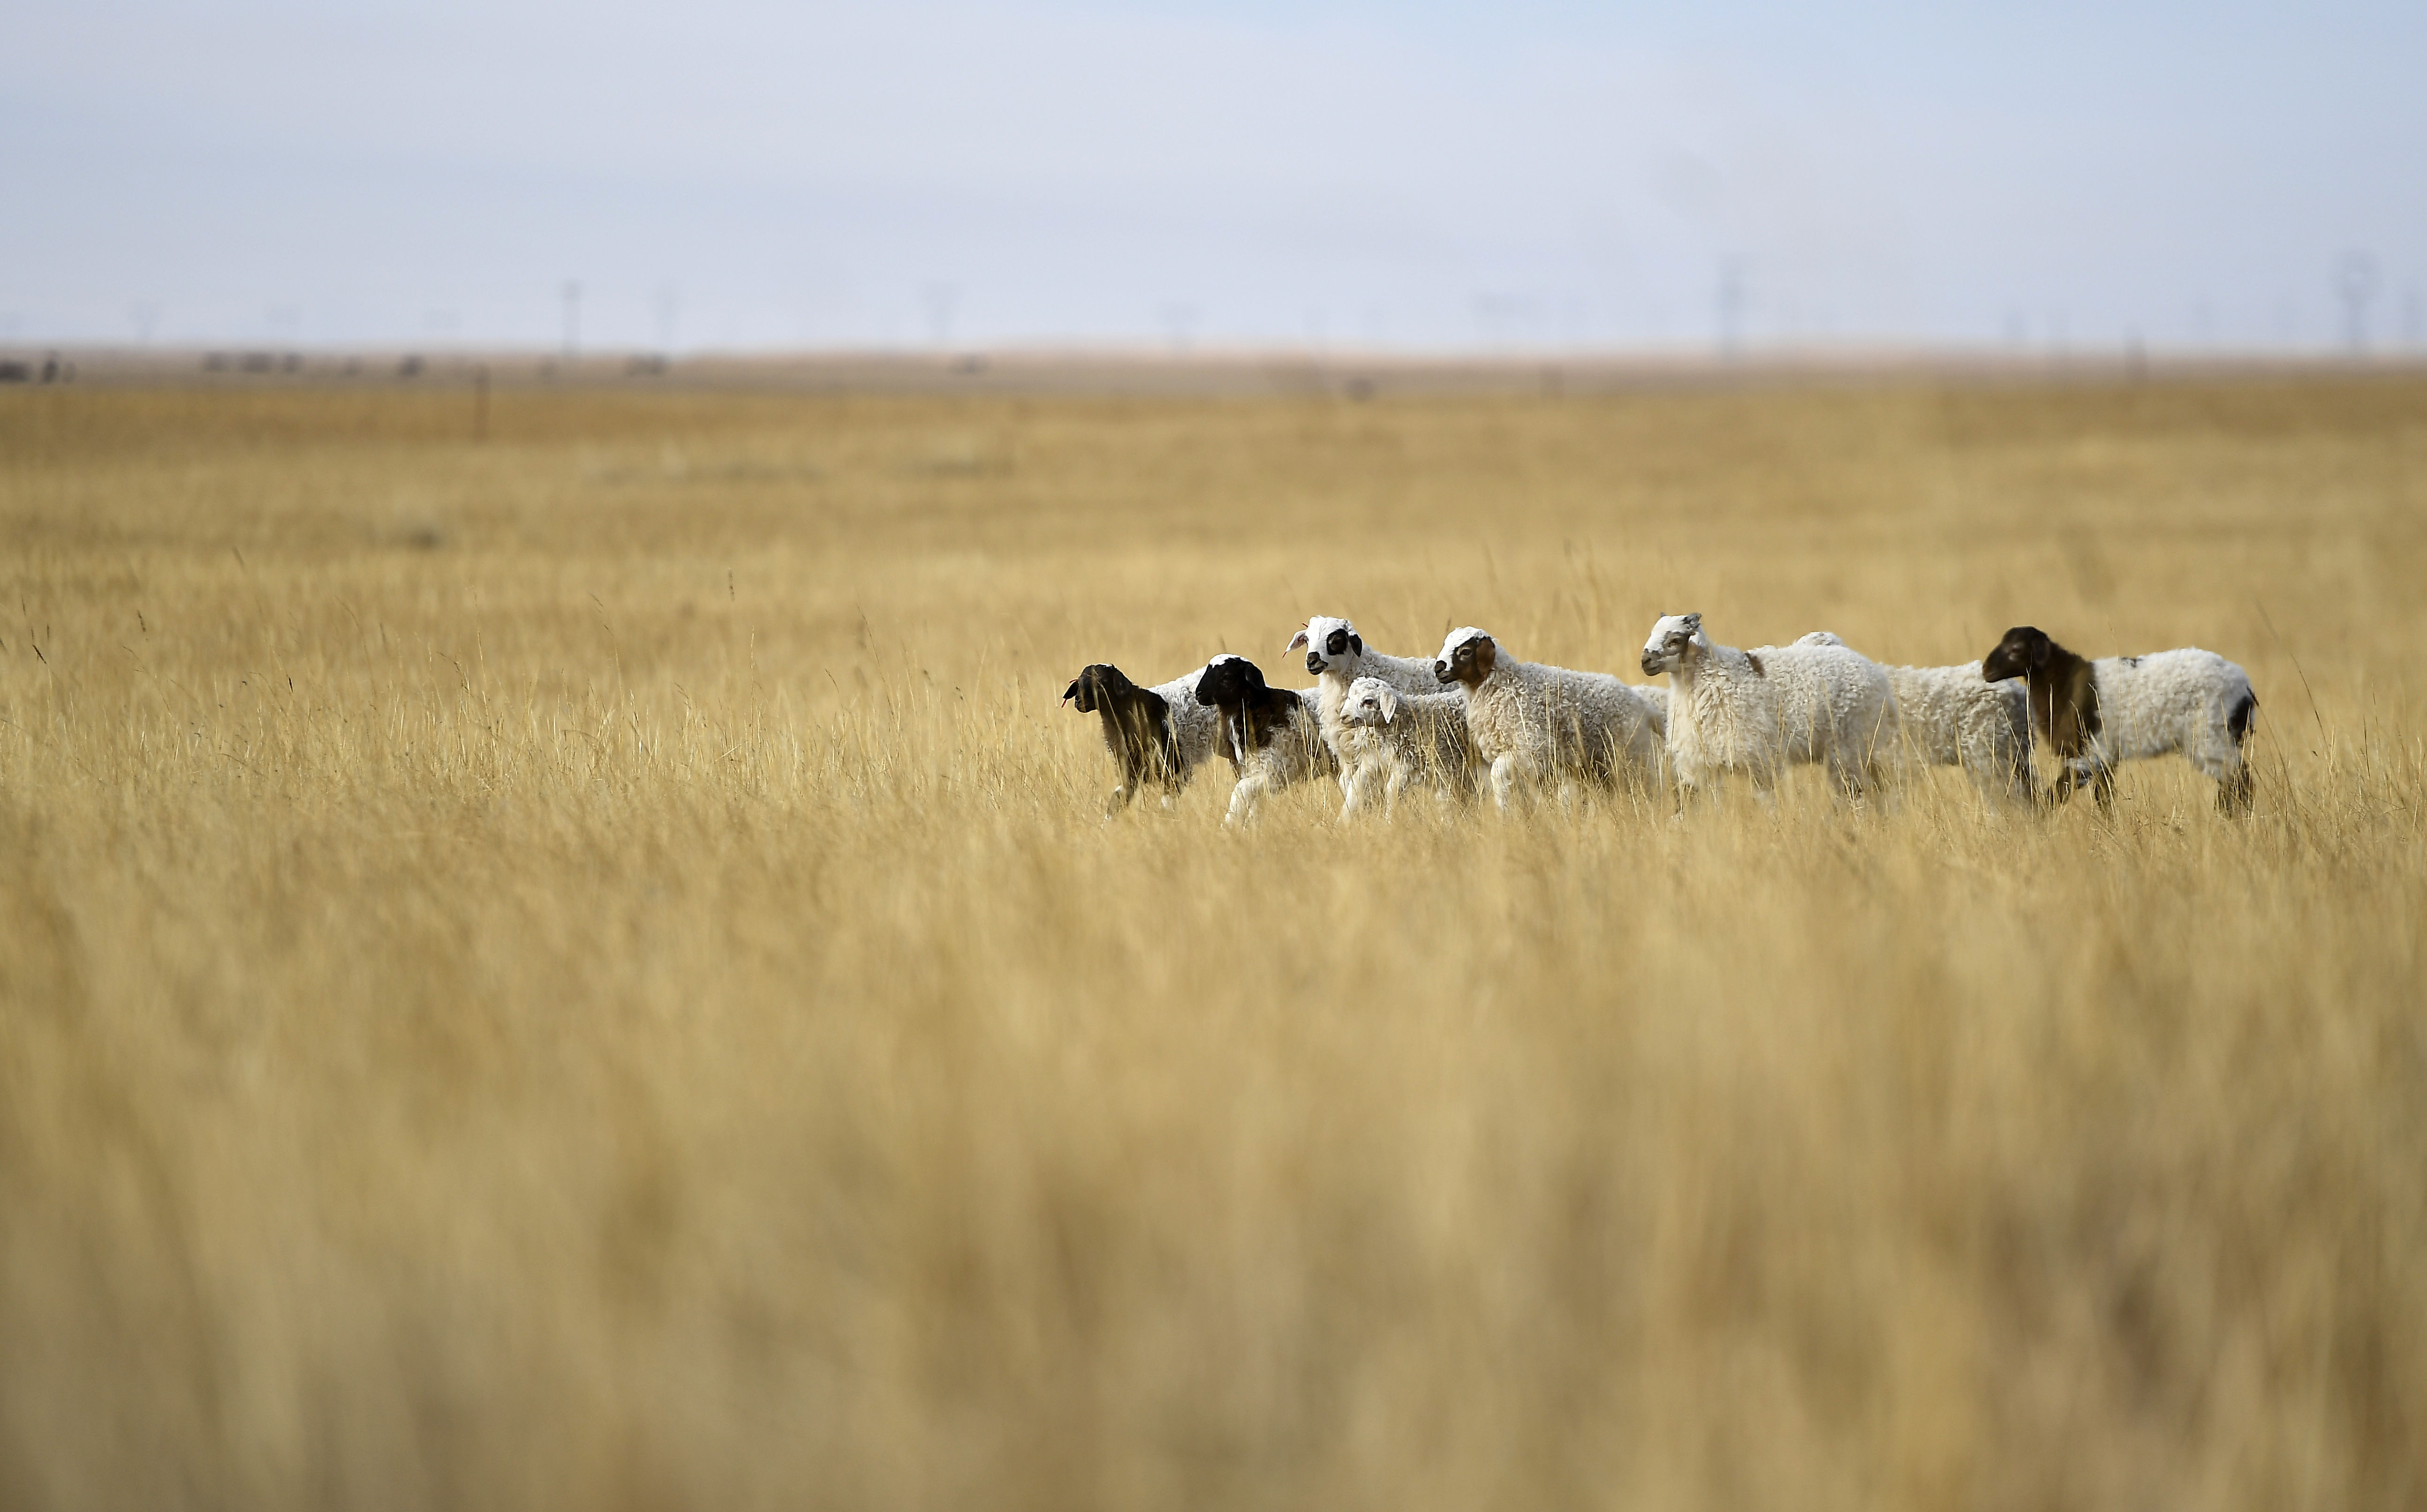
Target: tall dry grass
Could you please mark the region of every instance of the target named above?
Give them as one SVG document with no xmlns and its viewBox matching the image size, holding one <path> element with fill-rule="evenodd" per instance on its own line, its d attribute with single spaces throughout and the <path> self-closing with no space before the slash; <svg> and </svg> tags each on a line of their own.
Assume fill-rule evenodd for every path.
<svg viewBox="0 0 2427 1512">
<path fill-rule="evenodd" d="M 2318 379 L 2111 386 L 1869 385 L 1459 402 L 870 400 L 503 392 L 478 445 L 464 395 L 137 391 L 0 394 L 0 1500 L 14 1505 L 2403 1507 L 2427 1495 L 2427 734 L 2417 659 L 2427 620 L 2427 382 Z M 2024 619 L 2089 652 L 2202 643 L 2245 663 L 2262 696 L 2259 813 L 2227 822 L 2180 762 L 2128 769 L 2118 811 L 1998 822 L 1949 774 L 1865 812 L 1796 783 L 1773 818 L 1738 799 L 1684 822 L 1629 804 L 1336 825 L 1332 792 L 1284 793 L 1252 834 L 1221 832 L 1221 782 L 1102 823 L 1109 763 L 1054 695 L 1086 659 L 1159 681 L 1227 647 L 1265 663 L 1305 612 L 1349 612 L 1377 645 L 1418 651 L 1475 622 L 1530 658 L 1624 669 L 1656 611 L 1690 609 L 1747 645 L 1825 626 L 1886 660 L 1966 659 Z"/>
</svg>

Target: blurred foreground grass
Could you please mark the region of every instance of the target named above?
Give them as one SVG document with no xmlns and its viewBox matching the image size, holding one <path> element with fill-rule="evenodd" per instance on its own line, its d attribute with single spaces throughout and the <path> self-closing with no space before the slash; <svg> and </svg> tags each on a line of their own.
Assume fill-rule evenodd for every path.
<svg viewBox="0 0 2427 1512">
<path fill-rule="evenodd" d="M 501 392 L 484 445 L 451 394 L 48 390 L 0 396 L 0 1503 L 17 1505 L 2408 1507 L 2427 1494 L 2427 382 L 2321 378 L 2099 386 L 1880 385 L 1470 401 L 872 400 Z M 1997 822 L 1949 775 L 1875 813 L 1834 810 L 1807 780 L 1767 819 L 1743 801 L 1680 824 L 1648 808 L 1334 823 L 1335 791 L 1285 793 L 1252 834 L 1221 833 L 1221 767 L 1169 811 L 1098 819 L 1110 774 L 1093 728 L 1053 700 L 1087 659 L 1158 682 L 1229 648 L 1297 684 L 1279 645 L 1306 612 L 1349 613 L 1381 648 L 1428 652 L 1449 624 L 1482 624 L 1527 658 L 1624 671 L 1656 612 L 1695 609 L 1739 645 L 1827 626 L 1883 660 L 1967 660 L 2021 620 L 2093 654 L 2201 643 L 2247 665 L 2262 697 L 2259 814 L 2229 823 L 2179 762 L 2128 768 L 2119 811 Z"/>
</svg>

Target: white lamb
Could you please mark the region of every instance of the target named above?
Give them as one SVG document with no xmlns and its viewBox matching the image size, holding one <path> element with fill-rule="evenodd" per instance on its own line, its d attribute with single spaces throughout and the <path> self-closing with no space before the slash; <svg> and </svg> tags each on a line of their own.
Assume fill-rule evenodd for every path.
<svg viewBox="0 0 2427 1512">
<path fill-rule="evenodd" d="M 1344 799 L 1347 786 L 1347 757 L 1342 748 L 1341 712 L 1350 684 L 1360 677 L 1375 677 L 1403 694 L 1438 694 L 1441 691 L 1431 660 L 1391 656 L 1368 648 L 1353 624 L 1344 618 L 1311 616 L 1288 643 L 1286 650 L 1305 649 L 1307 670 L 1315 676 L 1319 726 L 1323 740 L 1339 762 Z"/>
<path fill-rule="evenodd" d="M 1409 786 L 1427 786 L 1442 798 L 1461 798 L 1472 792 L 1475 762 L 1465 715 L 1465 700 L 1461 692 L 1402 693 L 1376 677 L 1359 677 L 1350 685 L 1340 713 L 1340 748 L 1343 752 L 1344 817 L 1368 805 L 1377 786 L 1381 789 L 1386 812 L 1394 807 L 1399 795 Z"/>
<path fill-rule="evenodd" d="M 1434 667 L 1438 682 L 1463 686 L 1468 727 L 1480 759 L 1488 765 L 1494 803 L 1505 811 L 1522 786 L 1583 777 L 1606 786 L 1627 783 L 1654 787 L 1660 779 L 1662 730 L 1668 714 L 1649 693 L 1610 675 L 1522 662 L 1503 653 L 1493 636 L 1467 626 L 1451 632 Z"/>
<path fill-rule="evenodd" d="M 1790 646 L 1742 650 L 1715 643 L 1703 632 L 1699 612 L 1661 617 L 1644 646 L 1640 662 L 1647 675 L 1669 674 L 1671 696 L 1666 744 L 1683 799 L 1708 786 L 1715 793 L 1729 772 L 1748 774 L 1765 805 L 1784 768 L 1799 764 L 1823 764 L 1837 789 L 1858 797 L 1878 782 L 1881 754 L 1892 748 L 1897 733 L 1897 707 L 1885 670 L 1830 636 L 1811 636 Z"/>
<path fill-rule="evenodd" d="M 2027 686 L 2030 719 L 2061 764 L 2051 796 L 2061 802 L 2080 783 L 2089 782 L 2101 807 L 2111 805 L 2114 763 L 2180 752 L 2201 772 L 2218 781 L 2217 805 L 2228 816 L 2248 812 L 2253 799 L 2253 777 L 2242 748 L 2255 721 L 2257 701 L 2242 668 L 2209 651 L 2183 648 L 2135 657 L 2087 658 L 2065 649 L 2035 626 L 2013 626 L 1982 662 L 1984 675 L 1995 680 L 2021 679 Z"/>
<path fill-rule="evenodd" d="M 1896 703 L 1904 757 L 1923 764 L 1961 767 L 1984 798 L 1995 804 L 2028 804 L 2033 797 L 2028 704 L 2019 684 L 1985 681 L 1979 661 L 1939 667 L 1885 666 Z M 1799 638 L 1798 644 L 1845 644 L 1832 632 L 1818 630 Z"/>
</svg>

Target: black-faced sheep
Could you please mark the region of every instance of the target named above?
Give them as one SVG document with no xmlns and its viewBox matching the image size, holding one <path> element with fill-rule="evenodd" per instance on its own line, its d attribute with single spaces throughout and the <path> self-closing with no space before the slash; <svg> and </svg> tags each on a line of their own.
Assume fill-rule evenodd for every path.
<svg viewBox="0 0 2427 1512">
<path fill-rule="evenodd" d="M 2202 773 L 2218 781 L 2217 807 L 2227 815 L 2247 812 L 2253 799 L 2253 777 L 2242 749 L 2255 719 L 2256 700 L 2244 669 L 2209 651 L 2185 648 L 2134 657 L 2086 658 L 2062 647 L 2037 627 L 2026 626 L 2012 627 L 1981 663 L 1984 677 L 1992 681 L 2024 679 L 2032 723 L 2062 765 L 2050 792 L 2060 803 L 2086 780 L 2102 808 L 2112 805 L 2113 764 L 2180 752 Z"/>
<path fill-rule="evenodd" d="M 1227 655 L 1215 658 L 1197 678 L 1193 698 L 1217 711 L 1216 748 L 1232 762 L 1236 774 L 1225 823 L 1249 822 L 1265 793 L 1336 770 L 1336 761 L 1321 738 L 1315 691 L 1269 688 L 1259 667 L 1243 658 Z"/>
<path fill-rule="evenodd" d="M 1113 664 L 1086 665 L 1066 689 L 1062 701 L 1100 717 L 1107 748 L 1115 761 L 1121 780 L 1108 799 L 1107 811 L 1128 805 L 1145 784 L 1163 788 L 1166 806 L 1212 751 L 1217 724 L 1216 712 L 1192 696 L 1203 668 L 1153 689 L 1140 688 Z"/>
</svg>

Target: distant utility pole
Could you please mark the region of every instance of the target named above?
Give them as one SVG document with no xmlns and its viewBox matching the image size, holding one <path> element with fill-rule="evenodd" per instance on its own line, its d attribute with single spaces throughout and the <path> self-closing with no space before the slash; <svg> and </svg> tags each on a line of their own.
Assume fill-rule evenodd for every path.
<svg viewBox="0 0 2427 1512">
<path fill-rule="evenodd" d="M 582 286 L 578 281 L 569 280 L 562 285 L 563 314 L 563 334 L 562 356 L 568 366 L 578 354 L 579 314 Z"/>
<path fill-rule="evenodd" d="M 674 284 L 669 283 L 659 285 L 656 296 L 657 350 L 661 359 L 671 358 L 679 303 L 678 291 Z"/>
<path fill-rule="evenodd" d="M 2363 354 L 2367 347 L 2368 316 L 2381 280 L 2375 259 L 2363 252 L 2354 251 L 2344 253 L 2336 266 L 2333 284 L 2344 306 L 2347 346 L 2354 356 Z"/>
<path fill-rule="evenodd" d="M 1723 261 L 1720 268 L 1717 297 L 1718 350 L 1721 357 L 1732 360 L 1738 355 L 1741 342 L 1741 324 L 1747 299 L 1745 276 L 1740 261 L 1731 258 Z"/>
<path fill-rule="evenodd" d="M 931 282 L 921 286 L 920 295 L 928 318 L 933 344 L 938 350 L 948 350 L 951 345 L 953 321 L 958 298 L 958 288 L 948 283 Z"/>
<path fill-rule="evenodd" d="M 1179 301 L 1164 303 L 1160 311 L 1167 335 L 1170 349 L 1177 353 L 1189 350 L 1197 314 L 1194 304 Z"/>
</svg>

